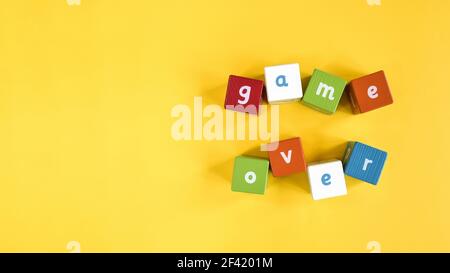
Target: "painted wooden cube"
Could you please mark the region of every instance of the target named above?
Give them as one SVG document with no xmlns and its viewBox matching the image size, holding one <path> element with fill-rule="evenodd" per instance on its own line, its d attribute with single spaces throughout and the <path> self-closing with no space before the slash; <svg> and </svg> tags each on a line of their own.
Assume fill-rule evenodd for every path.
<svg viewBox="0 0 450 273">
<path fill-rule="evenodd" d="M 227 91 L 225 101 L 225 109 L 233 110 L 240 112 L 247 112 L 253 114 L 258 114 L 264 83 L 262 80 L 260 80 L 242 77 L 240 76 L 230 75 L 229 77 Z"/>
<path fill-rule="evenodd" d="M 338 77 L 319 70 L 315 69 L 312 75 L 304 96 L 303 99 L 303 103 L 315 109 L 323 112 L 329 114 L 335 113 L 340 100 L 343 93 L 346 85 L 346 81 Z"/>
<path fill-rule="evenodd" d="M 298 173 L 306 171 L 306 163 L 302 146 L 300 138 L 299 137 L 280 141 L 279 140 L 277 149 L 269 152 L 270 167 L 272 171 L 273 176 L 277 177 L 282 176 L 286 176 L 294 173 Z"/>
<path fill-rule="evenodd" d="M 387 157 L 387 152 L 383 151 L 359 142 L 349 142 L 346 149 L 344 157 L 344 171 L 346 175 L 350 176 L 355 178 L 369 183 L 375 185 L 378 183 L 381 174 Z"/>
<path fill-rule="evenodd" d="M 341 160 L 331 160 L 333 161 L 315 163 L 308 165 L 307 171 L 312 195 L 313 199 L 317 200 L 339 196 L 346 195 L 347 191 L 343 168 Z"/>
<path fill-rule="evenodd" d="M 232 181 L 232 191 L 241 192 L 260 194 L 264 194 L 266 188 L 268 176 L 269 160 L 245 156 L 239 156 L 235 158 L 234 165 Z"/>
<path fill-rule="evenodd" d="M 393 99 L 391 93 L 384 71 L 378 71 L 378 72 L 355 79 L 350 82 L 348 86 L 349 93 L 354 113 L 364 113 L 376 109 L 389 105 L 393 103 Z"/>
<path fill-rule="evenodd" d="M 301 99 L 303 95 L 300 72 L 300 67 L 298 63 L 293 64 L 289 64 L 265 67 L 265 81 L 266 87 L 267 99 L 270 104 L 283 103 L 283 102 L 296 101 Z"/>
</svg>

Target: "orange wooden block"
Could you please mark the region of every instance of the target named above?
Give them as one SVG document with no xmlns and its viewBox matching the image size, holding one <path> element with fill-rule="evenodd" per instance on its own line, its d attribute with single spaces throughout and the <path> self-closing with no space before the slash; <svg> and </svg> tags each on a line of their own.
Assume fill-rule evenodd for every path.
<svg viewBox="0 0 450 273">
<path fill-rule="evenodd" d="M 295 173 L 302 172 L 306 171 L 306 164 L 300 138 L 295 138 L 279 141 L 277 149 L 273 151 L 269 151 L 269 157 L 271 169 L 274 176 L 286 176 Z"/>
<path fill-rule="evenodd" d="M 382 107 L 393 103 L 392 95 L 391 94 L 385 75 L 383 71 L 378 71 L 378 72 L 355 79 L 350 82 L 348 87 L 353 109 L 355 113 L 362 113 L 377 109 Z"/>
</svg>

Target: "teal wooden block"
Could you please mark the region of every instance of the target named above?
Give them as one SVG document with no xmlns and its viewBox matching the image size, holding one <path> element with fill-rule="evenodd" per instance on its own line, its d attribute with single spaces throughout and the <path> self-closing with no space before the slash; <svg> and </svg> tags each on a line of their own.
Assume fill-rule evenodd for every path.
<svg viewBox="0 0 450 273">
<path fill-rule="evenodd" d="M 344 80 L 338 77 L 319 70 L 315 69 L 309 83 L 304 95 L 303 99 L 303 103 L 315 109 L 323 112 L 329 114 L 335 113 L 340 100 L 344 91 L 347 82 Z"/>
<path fill-rule="evenodd" d="M 355 178 L 369 183 L 375 185 L 378 183 L 381 174 L 387 157 L 387 152 L 383 151 L 359 142 L 349 142 L 347 146 L 346 151 L 344 157 L 344 171 L 346 175 L 350 176 Z"/>
</svg>

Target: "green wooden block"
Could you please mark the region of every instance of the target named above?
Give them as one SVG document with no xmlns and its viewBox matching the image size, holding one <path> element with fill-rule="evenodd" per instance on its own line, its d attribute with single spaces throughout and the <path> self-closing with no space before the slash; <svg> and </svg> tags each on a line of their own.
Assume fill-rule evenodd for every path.
<svg viewBox="0 0 450 273">
<path fill-rule="evenodd" d="M 232 182 L 232 191 L 241 192 L 260 194 L 264 194 L 266 188 L 268 175 L 269 161 L 265 159 L 262 159 L 244 156 L 239 156 L 235 158 Z"/>
<path fill-rule="evenodd" d="M 323 112 L 329 114 L 333 114 L 336 110 L 343 93 L 346 85 L 346 81 L 338 77 L 319 70 L 315 69 L 309 83 L 304 95 L 303 99 L 303 103 L 315 109 Z"/>
</svg>

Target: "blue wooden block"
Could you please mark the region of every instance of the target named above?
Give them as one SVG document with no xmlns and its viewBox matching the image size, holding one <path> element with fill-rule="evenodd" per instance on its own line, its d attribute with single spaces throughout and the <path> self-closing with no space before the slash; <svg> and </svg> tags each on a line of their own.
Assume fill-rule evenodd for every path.
<svg viewBox="0 0 450 273">
<path fill-rule="evenodd" d="M 387 153 L 383 151 L 367 145 L 363 144 L 359 142 L 349 142 L 347 146 L 343 161 L 344 163 L 344 173 L 347 175 L 355 178 L 369 183 L 375 185 L 377 184 L 384 166 L 387 157 Z"/>
</svg>

